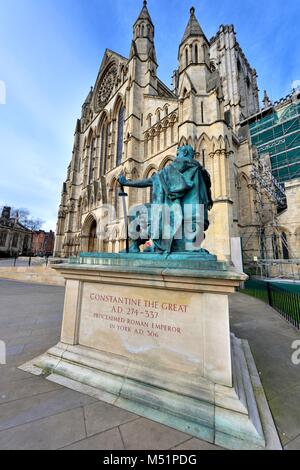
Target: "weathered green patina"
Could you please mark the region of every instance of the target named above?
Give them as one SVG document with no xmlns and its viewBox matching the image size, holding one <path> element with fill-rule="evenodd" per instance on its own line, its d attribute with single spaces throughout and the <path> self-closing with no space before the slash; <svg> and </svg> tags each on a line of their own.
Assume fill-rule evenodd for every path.
<svg viewBox="0 0 300 470">
<path fill-rule="evenodd" d="M 121 186 L 140 188 L 152 187 L 152 203 L 144 206 L 144 212 L 140 205 L 129 221 L 134 222 L 140 232 L 140 236 L 131 237 L 131 242 L 130 252 L 140 252 L 139 246 L 144 243 L 147 239 L 151 239 L 151 246 L 145 250 L 160 253 L 187 252 L 201 252 L 205 255 L 209 255 L 206 250 L 201 249 L 201 242 L 205 239 L 204 232 L 209 228 L 208 212 L 213 206 L 211 195 L 211 181 L 208 173 L 194 157 L 195 153 L 191 146 L 183 146 L 178 148 L 177 155 L 173 162 L 150 178 L 141 180 L 127 180 L 124 176 L 120 176 L 118 180 Z M 146 226 L 142 228 L 145 217 L 147 219 Z"/>
</svg>

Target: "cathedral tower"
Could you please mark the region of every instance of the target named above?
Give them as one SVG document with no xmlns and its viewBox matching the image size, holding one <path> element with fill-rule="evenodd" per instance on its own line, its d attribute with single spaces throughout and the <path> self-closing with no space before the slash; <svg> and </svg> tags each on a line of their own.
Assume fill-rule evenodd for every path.
<svg viewBox="0 0 300 470">
<path fill-rule="evenodd" d="M 179 114 L 180 124 L 179 141 L 181 138 L 192 139 L 196 138 L 199 133 L 199 126 L 209 124 L 222 118 L 222 101 L 220 96 L 220 89 L 218 81 L 219 76 L 217 72 L 212 72 L 210 66 L 209 43 L 195 15 L 195 8 L 190 8 L 190 17 L 182 40 L 180 44 L 178 58 L 179 62 L 178 77 L 178 87 L 177 91 L 180 105 L 180 110 Z"/>
<path fill-rule="evenodd" d="M 126 96 L 127 120 L 126 124 L 128 156 L 138 160 L 143 159 L 143 148 L 141 144 L 142 139 L 143 112 L 144 95 L 148 95 L 157 96 L 157 62 L 154 41 L 154 36 L 155 30 L 147 6 L 147 1 L 144 0 L 142 9 L 138 17 L 133 26 L 133 35 L 128 64 L 128 83 Z"/>
<path fill-rule="evenodd" d="M 195 8 L 191 8 L 189 20 L 179 47 L 178 58 L 179 62 L 177 91 L 179 104 L 179 145 L 187 143 L 193 146 L 196 150 L 196 158 L 205 166 L 211 177 L 214 206 L 210 217 L 212 221 L 204 246 L 211 251 L 226 259 L 230 259 L 230 239 L 235 236 L 236 226 L 233 213 L 234 185 L 233 181 L 234 167 L 234 151 L 232 143 L 232 130 L 225 118 L 223 101 L 224 101 L 219 71 L 211 66 L 210 55 L 210 45 L 195 15 Z"/>
</svg>

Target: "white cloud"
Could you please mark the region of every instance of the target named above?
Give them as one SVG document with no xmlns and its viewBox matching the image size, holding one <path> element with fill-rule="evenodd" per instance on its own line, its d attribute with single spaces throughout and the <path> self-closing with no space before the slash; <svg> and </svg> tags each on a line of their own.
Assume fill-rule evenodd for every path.
<svg viewBox="0 0 300 470">
<path fill-rule="evenodd" d="M 292 90 L 293 89 L 297 89 L 300 88 L 300 79 L 296 80 L 294 80 L 291 85 Z"/>
</svg>

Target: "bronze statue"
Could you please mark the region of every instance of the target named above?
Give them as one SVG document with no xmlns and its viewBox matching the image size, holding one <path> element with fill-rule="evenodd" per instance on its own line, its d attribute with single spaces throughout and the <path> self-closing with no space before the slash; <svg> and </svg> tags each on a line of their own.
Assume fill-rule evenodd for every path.
<svg viewBox="0 0 300 470">
<path fill-rule="evenodd" d="M 148 179 L 140 180 L 128 180 L 122 175 L 118 179 L 121 186 L 140 188 L 152 187 L 152 199 L 151 204 L 139 205 L 129 218 L 138 235 L 132 236 L 133 231 L 131 229 L 130 238 L 132 242 L 129 252 L 140 252 L 140 245 L 151 239 L 151 245 L 143 251 L 163 253 L 194 251 L 203 251 L 200 246 L 205 237 L 204 232 L 209 228 L 208 212 L 213 206 L 211 194 L 211 182 L 209 174 L 195 158 L 195 152 L 191 146 L 178 147 L 176 158 L 172 163 Z"/>
</svg>

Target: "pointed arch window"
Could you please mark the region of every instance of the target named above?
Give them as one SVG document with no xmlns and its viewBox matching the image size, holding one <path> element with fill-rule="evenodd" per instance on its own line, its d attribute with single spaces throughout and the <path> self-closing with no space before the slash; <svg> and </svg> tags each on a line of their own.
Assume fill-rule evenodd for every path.
<svg viewBox="0 0 300 470">
<path fill-rule="evenodd" d="M 202 100 L 201 105 L 201 122 L 204 123 L 204 104 Z"/>
<path fill-rule="evenodd" d="M 109 125 L 106 119 L 105 119 L 102 125 L 100 133 L 101 144 L 100 149 L 100 159 L 99 172 L 99 176 L 102 176 L 106 174 L 107 168 L 108 149 L 109 137 Z"/>
<path fill-rule="evenodd" d="M 82 199 L 80 198 L 78 202 L 77 215 L 77 230 L 80 230 L 81 228 L 82 209 Z"/>
<path fill-rule="evenodd" d="M 93 180 L 94 170 L 94 158 L 95 142 L 95 138 L 92 138 L 90 143 L 89 154 L 89 162 L 88 179 L 88 183 L 91 184 Z"/>
<path fill-rule="evenodd" d="M 119 216 L 119 194 L 120 190 L 118 185 L 116 182 L 115 189 L 115 211 L 116 217 L 118 220 Z"/>
<path fill-rule="evenodd" d="M 119 185 L 117 181 L 115 181 L 112 183 L 111 190 L 111 205 L 113 206 L 114 210 L 113 220 L 118 219 L 119 217 L 119 198 L 120 189 Z"/>
<path fill-rule="evenodd" d="M 281 236 L 282 250 L 283 259 L 288 260 L 290 258 L 289 253 L 289 248 L 288 243 L 287 236 L 285 232 L 282 232 Z"/>
<path fill-rule="evenodd" d="M 274 233 L 273 232 L 272 239 L 272 243 L 273 255 L 274 259 L 279 259 L 279 254 L 278 239 L 277 235 Z"/>
<path fill-rule="evenodd" d="M 188 65 L 188 50 L 186 47 L 185 52 L 185 64 L 187 68 Z"/>
<path fill-rule="evenodd" d="M 117 163 L 116 161 L 117 166 L 121 165 L 122 161 L 123 148 L 124 132 L 125 109 L 125 108 L 122 104 L 119 109 L 118 116 L 117 137 Z"/>
<path fill-rule="evenodd" d="M 149 138 L 148 134 L 145 135 L 144 146 L 144 150 L 145 158 L 149 157 L 148 156 L 148 150 L 149 142 Z"/>
<path fill-rule="evenodd" d="M 199 45 L 195 44 L 195 63 L 198 64 L 198 46 Z"/>
</svg>

